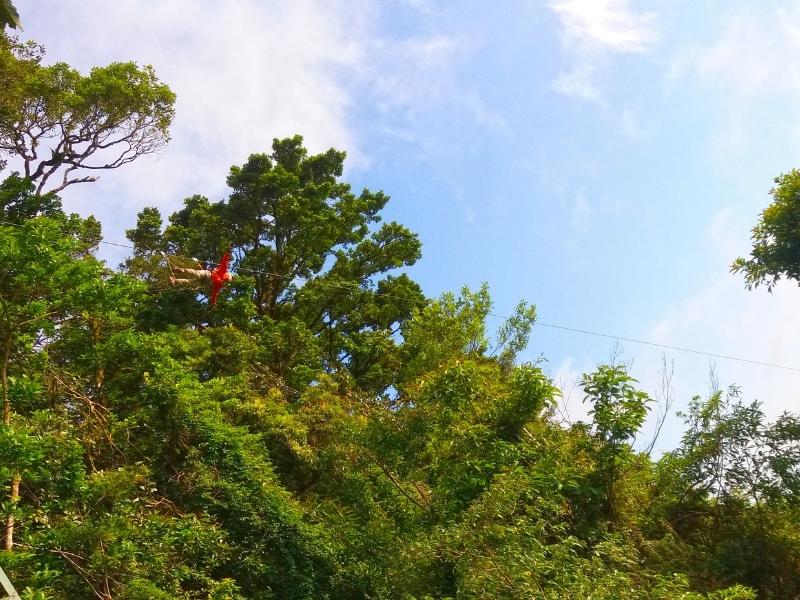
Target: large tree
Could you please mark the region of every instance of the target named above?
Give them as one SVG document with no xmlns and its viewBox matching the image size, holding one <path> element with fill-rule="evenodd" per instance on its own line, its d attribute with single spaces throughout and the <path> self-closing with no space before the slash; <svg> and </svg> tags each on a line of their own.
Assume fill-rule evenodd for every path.
<svg viewBox="0 0 800 600">
<path fill-rule="evenodd" d="M 316 155 L 308 154 L 300 136 L 274 140 L 271 154 L 252 154 L 243 166 L 233 166 L 227 181 L 232 191 L 228 199 L 214 203 L 199 195 L 185 199 L 184 208 L 172 215 L 162 235 L 160 214 L 153 208 L 141 211 L 137 228 L 127 233 L 137 250 L 128 268 L 145 276 L 155 268 L 150 258 L 155 250 L 164 250 L 173 255 L 215 262 L 226 247 L 232 248 L 240 284 L 232 286 L 229 298 L 248 297 L 261 323 L 293 324 L 313 337 L 328 371 L 346 367 L 348 373 L 368 387 L 380 389 L 392 383 L 398 364 L 396 337 L 401 323 L 424 301 L 419 286 L 404 274 L 390 275 L 390 271 L 414 264 L 420 256 L 420 241 L 406 227 L 394 222 L 380 224 L 380 212 L 390 199 L 386 194 L 365 189 L 357 194 L 341 178 L 346 153 L 332 149 Z M 183 293 L 184 299 L 194 303 L 196 295 Z M 281 355 L 275 361 L 284 365 L 287 357 Z"/>
<path fill-rule="evenodd" d="M 133 62 L 121 62 L 93 68 L 87 76 L 61 62 L 48 66 L 43 64 L 44 50 L 34 43 L 21 43 L 0 33 L 0 155 L 14 160 L 26 177 L 36 183 L 36 192 L 59 191 L 72 184 L 96 181 L 95 172 L 119 167 L 163 148 L 169 138 L 168 130 L 174 115 L 175 96 L 167 86 L 159 81 L 152 67 L 139 67 Z"/>
</svg>

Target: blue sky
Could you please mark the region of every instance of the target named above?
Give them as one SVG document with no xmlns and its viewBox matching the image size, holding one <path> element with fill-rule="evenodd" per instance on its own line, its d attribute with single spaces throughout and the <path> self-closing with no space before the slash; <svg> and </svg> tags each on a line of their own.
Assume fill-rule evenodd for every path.
<svg viewBox="0 0 800 600">
<path fill-rule="evenodd" d="M 749 230 L 766 204 L 773 176 L 800 164 L 800 125 L 795 118 L 800 97 L 800 2 L 581 0 L 465 2 L 343 0 L 282 2 L 263 0 L 86 1 L 79 3 L 18 1 L 28 36 L 46 45 L 51 60 L 62 59 L 80 68 L 129 58 L 153 66 L 179 95 L 172 143 L 162 155 L 104 175 L 98 184 L 72 187 L 63 194 L 69 208 L 100 217 L 108 240 L 120 240 L 142 206 L 157 205 L 167 214 L 192 192 L 223 198 L 226 169 L 252 152 L 267 150 L 273 137 L 301 133 L 314 151 L 333 145 L 350 153 L 346 177 L 356 186 L 383 189 L 394 198 L 386 214 L 421 234 L 424 257 L 411 272 L 430 295 L 489 282 L 497 313 L 509 313 L 520 297 L 537 304 L 541 321 L 800 367 L 800 291 L 786 282 L 773 293 L 747 292 L 727 266 L 748 249 Z M 583 410 L 574 379 L 611 355 L 614 341 L 537 327 L 525 359 L 545 355 L 547 368 L 564 388 L 569 418 L 580 418 Z M 717 359 L 714 364 L 721 385 L 741 384 L 746 399 L 759 398 L 770 415 L 797 408 L 793 397 L 800 374 Z M 675 408 L 708 391 L 708 358 L 667 352 L 675 364 Z M 625 342 L 620 351 L 647 392 L 656 395 L 661 351 Z M 673 446 L 680 430 L 673 417 L 660 446 Z"/>
</svg>

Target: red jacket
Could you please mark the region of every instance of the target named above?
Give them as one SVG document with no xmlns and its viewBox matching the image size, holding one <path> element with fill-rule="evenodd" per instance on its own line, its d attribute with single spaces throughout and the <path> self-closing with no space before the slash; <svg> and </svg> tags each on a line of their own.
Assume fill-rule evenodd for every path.
<svg viewBox="0 0 800 600">
<path fill-rule="evenodd" d="M 226 276 L 228 275 L 228 265 L 230 257 L 230 252 L 225 252 L 218 266 L 212 271 L 211 278 L 211 297 L 210 299 L 211 305 L 216 305 L 218 295 L 228 279 Z"/>
</svg>

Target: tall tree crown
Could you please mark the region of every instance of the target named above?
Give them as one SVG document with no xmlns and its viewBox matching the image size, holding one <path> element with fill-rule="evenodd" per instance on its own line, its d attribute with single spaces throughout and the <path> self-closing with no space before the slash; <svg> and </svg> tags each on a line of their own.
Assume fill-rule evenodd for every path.
<svg viewBox="0 0 800 600">
<path fill-rule="evenodd" d="M 94 68 L 86 76 L 62 62 L 49 66 L 43 65 L 44 49 L 30 42 L 23 44 L 0 33 L 0 130 L 0 154 L 17 161 L 26 177 L 35 182 L 37 194 L 48 190 L 57 192 L 72 184 L 95 181 L 97 176 L 89 173 L 120 167 L 148 154 L 156 153 L 164 147 L 169 138 L 169 127 L 174 116 L 175 95 L 168 86 L 159 81 L 152 67 L 139 67 L 132 62 L 116 63 Z"/>
</svg>

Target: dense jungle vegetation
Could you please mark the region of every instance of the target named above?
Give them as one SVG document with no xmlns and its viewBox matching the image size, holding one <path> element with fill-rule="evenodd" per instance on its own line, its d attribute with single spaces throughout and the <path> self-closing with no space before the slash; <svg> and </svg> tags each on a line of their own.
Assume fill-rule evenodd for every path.
<svg viewBox="0 0 800 600">
<path fill-rule="evenodd" d="M 96 258 L 102 230 L 94 218 L 64 213 L 58 193 L 79 194 L 96 170 L 120 167 L 167 144 L 175 97 L 150 68 L 119 62 L 82 74 L 62 63 L 44 66 L 42 48 L 0 37 L 0 155 L 8 161 L 0 188 L 0 370 L 3 411 L 0 439 L 3 539 L 0 564 L 26 600 L 279 599 L 707 599 L 799 598 L 800 587 L 800 418 L 788 413 L 771 422 L 735 388 L 692 399 L 684 416 L 685 432 L 677 449 L 657 457 L 632 445 L 653 404 L 623 365 L 601 365 L 580 382 L 592 421 L 564 427 L 555 416 L 560 392 L 537 364 L 519 364 L 535 320 L 535 308 L 523 302 L 497 332 L 486 326 L 492 300 L 486 287 L 427 298 L 412 276 L 423 249 L 413 231 L 380 217 L 390 197 L 379 191 L 355 191 L 342 179 L 344 152 L 308 153 L 300 137 L 279 140 L 230 169 L 227 198 L 191 197 L 171 216 L 147 207 L 127 232 L 133 252 L 117 269 Z M 750 259 L 735 262 L 751 286 L 797 275 L 800 216 L 800 175 L 791 172 L 779 179 Z M 163 255 L 215 261 L 230 246 L 236 278 L 211 308 L 206 291 L 171 286 Z"/>
</svg>

